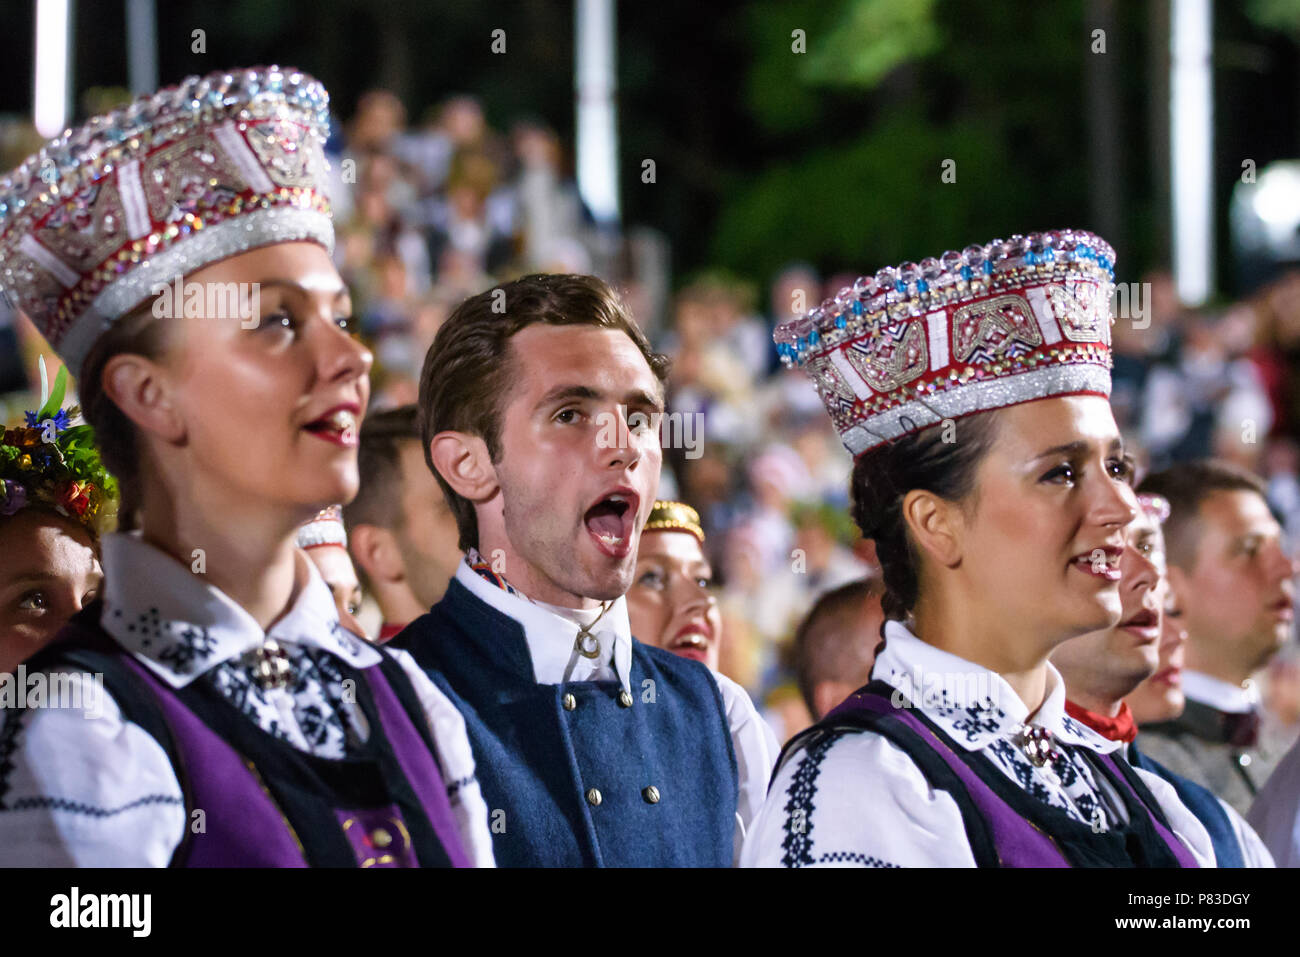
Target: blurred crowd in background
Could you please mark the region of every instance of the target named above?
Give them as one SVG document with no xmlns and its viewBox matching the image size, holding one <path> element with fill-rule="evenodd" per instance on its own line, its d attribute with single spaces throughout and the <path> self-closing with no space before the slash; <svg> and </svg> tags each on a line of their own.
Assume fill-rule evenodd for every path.
<svg viewBox="0 0 1300 957">
<path fill-rule="evenodd" d="M 667 401 L 668 418 L 689 423 L 666 448 L 659 497 L 684 501 L 700 512 L 723 623 L 720 670 L 751 691 L 783 740 L 812 722 L 796 683 L 792 641 L 797 625 L 819 596 L 878 573 L 873 547 L 859 536 L 847 512 L 850 460 L 805 375 L 781 368 L 770 336 L 775 325 L 852 285 L 856 274 L 822 275 L 807 263 L 789 263 L 762 288 L 719 271 L 673 278 L 664 239 L 648 230 L 603 231 L 585 211 L 572 176 L 572 147 L 539 118 L 520 118 L 508 129 L 493 129 L 474 96 L 454 95 L 412 122 L 397 95 L 379 89 L 363 96 L 354 115 L 336 123 L 332 151 L 337 263 L 352 292 L 363 336 L 376 353 L 371 412 L 416 402 L 421 363 L 440 325 L 463 298 L 528 272 L 593 272 L 615 285 L 657 349 L 673 358 Z M 1129 277 L 1120 262 L 1119 279 L 1128 287 L 1114 328 L 1115 358 L 1112 406 L 1141 471 L 1210 455 L 1232 460 L 1265 478 L 1272 506 L 1295 544 L 1300 534 L 1300 271 L 1282 271 L 1243 300 L 1197 311 L 1181 308 L 1168 272 Z M 1300 658 L 1293 643 L 1274 659 L 1265 678 L 1264 701 L 1280 738 L 1300 736 Z M 0 326 L 0 377 L 12 388 L 33 390 L 32 373 L 41 344 L 35 332 L 11 314 Z M 0 134 L 6 169 L 33 148 L 31 134 L 9 125 Z M 0 400 L 3 421 L 13 421 L 32 404 L 31 391 L 17 391 Z"/>
</svg>

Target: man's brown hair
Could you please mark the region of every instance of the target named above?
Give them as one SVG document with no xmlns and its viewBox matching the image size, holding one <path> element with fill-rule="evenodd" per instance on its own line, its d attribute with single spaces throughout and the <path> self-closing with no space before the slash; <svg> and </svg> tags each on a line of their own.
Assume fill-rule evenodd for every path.
<svg viewBox="0 0 1300 957">
<path fill-rule="evenodd" d="M 357 496 L 343 508 L 344 523 L 349 529 L 358 524 L 369 524 L 394 531 L 402 522 L 401 497 L 402 493 L 401 450 L 406 441 L 419 443 L 420 439 L 417 405 L 409 404 L 367 415 L 359 436 L 358 467 L 360 482 Z"/>
<path fill-rule="evenodd" d="M 1209 459 L 1178 464 L 1147 476 L 1138 486 L 1137 492 L 1158 494 L 1166 498 L 1170 505 L 1170 514 L 1163 527 L 1168 559 L 1171 564 L 1190 571 L 1195 562 L 1200 538 L 1199 510 L 1205 499 L 1215 492 L 1234 491 L 1254 492 L 1266 499 L 1265 485 L 1261 479 L 1246 469 L 1226 461 Z"/>
<path fill-rule="evenodd" d="M 798 625 L 791 646 L 798 688 L 810 714 L 820 720 L 815 700 L 816 687 L 822 681 L 840 678 L 857 670 L 866 657 L 865 651 L 873 652 L 880 640 L 879 636 L 858 634 L 851 628 L 843 627 L 843 618 L 855 618 L 867 601 L 880 598 L 884 592 L 883 583 L 877 578 L 870 577 L 850 582 L 820 596 Z"/>
<path fill-rule="evenodd" d="M 431 440 L 442 431 L 457 431 L 482 437 L 493 462 L 501 460 L 501 418 L 512 375 L 509 347 L 511 337 L 530 324 L 588 325 L 623 331 L 632 339 L 661 383 L 667 377 L 668 357 L 655 353 L 617 294 L 605 282 L 593 276 L 565 274 L 553 275 L 535 274 L 492 288 L 468 299 L 456 308 L 439 330 L 423 364 L 419 392 L 419 424 L 426 462 L 438 481 L 456 519 L 461 551 L 478 546 L 478 532 L 474 504 L 457 494 L 435 468 L 431 455 Z"/>
</svg>

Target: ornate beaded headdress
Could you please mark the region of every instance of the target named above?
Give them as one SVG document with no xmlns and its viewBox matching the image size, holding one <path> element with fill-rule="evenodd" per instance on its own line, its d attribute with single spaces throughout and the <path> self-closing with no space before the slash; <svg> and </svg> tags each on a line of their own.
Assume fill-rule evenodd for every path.
<svg viewBox="0 0 1300 957">
<path fill-rule="evenodd" d="M 299 548 L 307 549 L 329 545 L 347 547 L 347 538 L 342 516 L 342 505 L 333 505 L 323 509 L 309 521 L 301 526 L 296 535 L 296 543 Z"/>
<path fill-rule="evenodd" d="M 665 500 L 656 500 L 643 531 L 675 530 L 686 531 L 693 535 L 703 544 L 704 536 L 698 513 L 690 506 L 680 502 Z"/>
<path fill-rule="evenodd" d="M 845 446 L 855 455 L 948 419 L 1056 395 L 1110 394 L 1110 334 L 1114 252 L 1108 244 L 1088 231 L 1064 230 L 1000 240 L 866 275 L 811 312 L 779 326 L 773 336 L 783 363 L 804 368 L 822 399 Z"/>
<path fill-rule="evenodd" d="M 333 250 L 333 229 L 323 185 L 325 166 L 323 147 L 328 131 L 328 94 L 318 81 L 300 72 L 271 66 L 191 78 L 61 134 L 0 182 L 0 282 L 76 374 L 94 341 L 113 322 L 143 303 L 157 286 L 168 285 L 184 273 L 264 244 L 309 239 Z"/>
</svg>

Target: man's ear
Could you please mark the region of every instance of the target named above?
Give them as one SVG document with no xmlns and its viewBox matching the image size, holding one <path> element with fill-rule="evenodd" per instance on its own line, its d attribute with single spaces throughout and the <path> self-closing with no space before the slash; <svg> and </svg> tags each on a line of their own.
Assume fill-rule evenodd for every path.
<svg viewBox="0 0 1300 957">
<path fill-rule="evenodd" d="M 362 523 L 348 529 L 349 549 L 356 564 L 361 567 L 371 582 L 399 582 L 405 578 L 405 569 L 399 549 L 390 530 L 377 525 Z"/>
<path fill-rule="evenodd" d="M 157 363 L 141 355 L 123 352 L 108 359 L 102 371 L 102 386 L 104 392 L 133 424 L 165 441 L 174 443 L 182 441 L 185 436 L 184 422 L 176 407 L 170 381 Z"/>
<path fill-rule="evenodd" d="M 946 567 L 954 567 L 960 562 L 962 555 L 960 511 L 958 506 L 929 491 L 913 489 L 905 495 L 902 506 L 903 518 L 914 542 L 935 561 Z"/>
<path fill-rule="evenodd" d="M 476 504 L 485 502 L 494 497 L 500 486 L 485 442 L 480 436 L 455 431 L 443 431 L 435 435 L 430 443 L 430 455 L 436 470 L 454 491 L 464 498 Z"/>
</svg>

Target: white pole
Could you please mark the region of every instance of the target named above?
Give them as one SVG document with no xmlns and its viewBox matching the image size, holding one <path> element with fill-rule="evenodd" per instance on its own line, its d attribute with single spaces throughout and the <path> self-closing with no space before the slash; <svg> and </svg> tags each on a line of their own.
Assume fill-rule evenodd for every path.
<svg viewBox="0 0 1300 957">
<path fill-rule="evenodd" d="M 1171 160 L 1174 280 L 1179 298 L 1187 306 L 1199 306 L 1207 300 L 1214 288 L 1213 141 L 1212 0 L 1171 0 Z"/>
<path fill-rule="evenodd" d="M 36 0 L 33 112 L 33 121 L 39 133 L 49 139 L 66 129 L 68 117 L 68 98 L 70 63 L 69 54 L 71 26 L 70 0 Z"/>
<path fill-rule="evenodd" d="M 616 226 L 620 217 L 618 173 L 617 113 L 614 99 L 616 87 L 615 16 L 614 0 L 575 0 L 575 55 L 577 174 L 579 194 L 599 224 Z"/>
<path fill-rule="evenodd" d="M 159 86 L 157 45 L 156 12 L 154 0 L 127 0 L 127 10 L 128 79 L 132 94 L 137 96 L 155 91 Z"/>
</svg>

